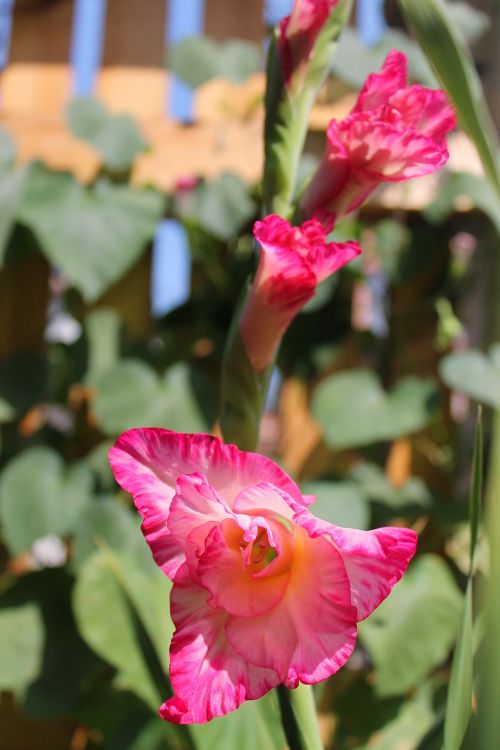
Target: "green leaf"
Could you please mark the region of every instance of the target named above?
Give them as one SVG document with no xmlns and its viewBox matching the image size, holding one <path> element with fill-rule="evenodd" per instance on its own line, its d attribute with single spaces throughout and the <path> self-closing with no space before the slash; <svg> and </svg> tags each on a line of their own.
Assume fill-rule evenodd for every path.
<svg viewBox="0 0 500 750">
<path fill-rule="evenodd" d="M 99 376 L 94 382 L 97 394 L 93 404 L 93 410 L 101 428 L 107 435 L 115 435 L 127 429 L 139 426 L 158 426 L 188 432 L 200 432 L 207 428 L 190 383 L 189 367 L 179 363 L 168 370 L 162 378 L 148 365 L 140 360 L 122 360 Z"/>
<path fill-rule="evenodd" d="M 321 481 L 303 483 L 302 490 L 304 494 L 317 496 L 311 508 L 314 515 L 328 522 L 345 527 L 364 529 L 369 528 L 370 513 L 368 499 L 362 490 L 356 483 L 347 481 L 339 482 Z"/>
<path fill-rule="evenodd" d="M 323 427 L 325 439 L 332 448 L 341 449 L 370 444 L 378 441 L 389 440 L 418 431 L 429 423 L 436 405 L 437 391 L 434 382 L 414 377 L 409 377 L 402 381 L 388 395 L 384 392 L 376 375 L 370 371 L 360 369 L 333 375 L 322 381 L 314 391 L 312 403 L 312 414 Z"/>
<path fill-rule="evenodd" d="M 85 330 L 88 346 L 88 358 L 86 380 L 90 383 L 94 382 L 103 372 L 115 365 L 119 358 L 120 346 L 121 318 L 113 309 L 105 309 L 101 308 L 88 314 L 85 319 Z"/>
<path fill-rule="evenodd" d="M 83 638 L 93 650 L 117 669 L 122 686 L 134 692 L 154 710 L 160 705 L 162 696 L 159 691 L 158 677 L 151 668 L 148 657 L 160 662 L 161 668 L 166 671 L 168 660 L 168 648 L 173 628 L 169 617 L 168 602 L 169 581 L 152 562 L 150 571 L 143 571 L 127 558 L 103 550 L 90 557 L 80 571 L 74 591 L 74 611 L 79 630 Z M 152 658 L 145 648 L 143 628 L 155 650 Z M 162 677 L 166 687 L 166 677 Z"/>
<path fill-rule="evenodd" d="M 0 165 L 12 166 L 16 157 L 16 146 L 14 140 L 8 131 L 0 127 Z"/>
<path fill-rule="evenodd" d="M 440 376 L 449 388 L 455 389 L 465 393 L 479 402 L 500 410 L 500 362 L 494 361 L 495 348 L 491 348 L 489 358 L 478 350 L 470 349 L 464 352 L 450 353 L 441 359 L 439 367 Z M 500 349 L 500 345 L 496 346 Z"/>
<path fill-rule="evenodd" d="M 360 89 L 369 75 L 380 69 L 390 49 L 397 49 L 406 54 L 408 59 L 410 76 L 424 85 L 434 87 L 436 83 L 436 79 L 425 57 L 417 44 L 411 40 L 407 34 L 397 29 L 389 29 L 375 46 L 368 46 L 364 44 L 358 32 L 354 28 L 346 27 L 339 41 L 338 49 L 332 64 L 332 73 L 355 88 Z"/>
<path fill-rule="evenodd" d="M 473 637 L 472 578 L 469 577 L 465 598 L 461 622 L 454 655 L 448 691 L 444 730 L 444 750 L 460 750 L 471 716 L 473 677 Z"/>
<path fill-rule="evenodd" d="M 472 480 L 469 503 L 470 531 L 471 542 L 470 545 L 470 576 L 474 568 L 474 559 L 477 542 L 481 516 L 483 483 L 483 448 L 482 415 L 479 409 L 476 427 L 472 468 Z"/>
<path fill-rule="evenodd" d="M 382 696 L 398 695 L 414 687 L 433 669 L 440 665 L 447 657 L 452 647 L 458 627 L 463 598 L 445 563 L 436 556 L 427 554 L 420 557 L 411 565 L 405 576 L 395 587 L 388 599 L 364 622 L 359 625 L 360 638 L 372 657 L 375 668 L 375 684 L 378 694 Z"/>
<path fill-rule="evenodd" d="M 0 662 L 2 666 L 0 673 L 0 690 L 5 690 L 17 692 L 22 691 L 38 676 L 41 667 L 44 637 L 43 623 L 37 606 L 30 604 L 16 607 L 0 608 Z"/>
<path fill-rule="evenodd" d="M 23 696 L 23 713 L 31 719 L 46 719 L 72 714 L 87 689 L 89 676 L 103 666 L 78 635 L 70 605 L 70 595 L 75 580 L 62 568 L 47 568 L 42 570 L 22 575 L 14 579 L 11 584 L 0 596 L 0 613 L 25 608 L 35 610 L 37 625 L 35 638 L 39 642 L 41 654 L 37 661 L 40 665 Z M 22 666 L 24 651 L 20 648 L 12 654 L 12 659 Z M 2 655 L 2 669 L 6 662 Z"/>
<path fill-rule="evenodd" d="M 279 718 L 273 695 L 268 695 L 258 701 L 249 701 L 245 703 L 236 711 L 231 713 L 224 717 L 213 719 L 208 725 L 192 725 L 192 733 L 198 747 L 204 750 L 245 750 L 277 750 L 284 747 L 285 743 L 280 727 Z"/>
<path fill-rule="evenodd" d="M 444 729 L 444 750 L 460 750 L 472 715 L 474 638 L 473 608 L 474 560 L 481 512 L 483 477 L 483 444 L 481 411 L 479 411 L 476 427 L 472 467 L 472 475 L 470 495 L 470 556 L 469 573 L 461 621 L 454 654 L 447 698 Z M 500 346 L 495 350 L 500 353 Z"/>
<path fill-rule="evenodd" d="M 104 497 L 96 500 L 84 509 L 79 519 L 72 542 L 72 557 L 74 565 L 78 568 L 101 546 L 105 544 L 112 549 L 125 555 L 139 566 L 149 569 L 151 565 L 151 555 L 148 548 L 144 542 L 140 529 L 140 521 L 139 516 L 122 505 L 113 497 Z"/>
<path fill-rule="evenodd" d="M 90 188 L 83 188 L 70 174 L 50 172 L 40 164 L 34 164 L 18 217 L 30 227 L 37 237 L 48 259 L 62 270 L 88 301 L 94 301 L 125 274 L 141 256 L 150 240 L 163 213 L 164 199 L 158 192 L 148 189 L 139 189 L 123 186 L 115 186 L 103 180 Z"/>
<path fill-rule="evenodd" d="M 358 464 L 351 470 L 350 475 L 358 488 L 368 499 L 382 504 L 396 511 L 400 511 L 408 507 L 414 506 L 427 509 L 432 506 L 433 498 L 425 484 L 419 477 L 410 477 L 401 487 L 394 487 L 389 481 L 383 470 L 375 464 L 364 462 Z"/>
<path fill-rule="evenodd" d="M 254 216 L 256 211 L 256 206 L 250 195 L 250 190 L 247 184 L 234 174 L 227 173 L 210 182 L 201 182 L 197 187 L 191 211 L 189 212 L 188 217 L 195 220 L 205 231 L 217 238 L 226 241 L 238 235 Z"/>
<path fill-rule="evenodd" d="M 104 105 L 93 97 L 79 97 L 72 100 L 68 105 L 65 113 L 68 124 L 75 136 L 89 142 L 100 153 L 104 165 L 112 171 L 121 172 L 129 169 L 137 155 L 148 148 L 148 144 L 143 138 L 135 121 L 129 115 L 109 115 Z"/>
<path fill-rule="evenodd" d="M 445 4 L 440 0 L 400 0 L 399 4 L 407 21 L 410 25 L 443 86 L 448 93 L 456 109 L 461 125 L 475 144 L 487 175 L 495 189 L 500 193 L 500 178 L 497 159 L 498 146 L 496 134 L 484 97 L 480 80 L 464 41 L 453 22 Z"/>
<path fill-rule="evenodd" d="M 215 77 L 226 78 L 237 83 L 242 82 L 252 74 L 260 70 L 262 54 L 261 49 L 258 45 L 242 40 L 230 39 L 220 43 L 216 42 L 205 36 L 193 36 L 183 40 L 170 49 L 168 55 L 168 65 L 171 71 L 188 85 L 195 89 Z"/>
<path fill-rule="evenodd" d="M 16 170 L 4 169 L 0 169 L 0 268 L 3 264 L 8 243 L 13 231 L 15 222 L 24 191 L 27 183 L 30 172 L 30 167 L 24 167 Z M 0 149 L 2 144 L 0 139 Z"/>
<path fill-rule="evenodd" d="M 435 718 L 435 714 L 433 706 L 434 686 L 432 682 L 428 682 L 420 686 L 412 700 L 406 701 L 401 707 L 396 717 L 387 723 L 371 737 L 368 743 L 356 748 L 356 750 L 395 750 L 399 748 L 403 750 L 416 750 L 419 741 L 431 727 Z"/>
<path fill-rule="evenodd" d="M 48 447 L 32 447 L 19 454 L 8 463 L 0 477 L 0 517 L 3 527 L 5 540 L 12 553 L 16 554 L 27 551 L 36 540 L 49 535 L 63 535 L 72 531 L 75 527 L 82 511 L 90 501 L 92 478 L 89 471 L 85 465 L 79 464 L 66 468 L 60 455 Z"/>
<path fill-rule="evenodd" d="M 487 180 L 482 176 L 466 173 L 454 173 L 448 175 L 441 185 L 439 190 L 424 212 L 425 217 L 431 222 L 440 223 L 446 220 L 455 210 L 455 203 L 458 198 L 465 197 L 473 202 L 491 221 L 500 234 L 500 208 L 498 196 L 495 190 Z"/>
</svg>

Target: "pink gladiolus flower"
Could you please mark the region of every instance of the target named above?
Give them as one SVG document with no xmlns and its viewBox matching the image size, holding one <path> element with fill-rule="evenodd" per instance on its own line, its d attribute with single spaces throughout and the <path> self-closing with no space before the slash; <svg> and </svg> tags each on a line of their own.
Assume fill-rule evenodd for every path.
<svg viewBox="0 0 500 750">
<path fill-rule="evenodd" d="M 310 684 L 327 678 L 343 666 L 355 647 L 358 621 L 367 617 L 386 597 L 403 574 L 416 549 L 416 533 L 405 528 L 383 528 L 368 532 L 338 527 L 314 517 L 306 507 L 311 498 L 305 498 L 291 479 L 272 461 L 260 455 L 242 451 L 208 435 L 186 435 L 159 429 L 134 429 L 123 434 L 110 451 L 110 460 L 117 481 L 132 497 L 143 519 L 142 529 L 157 564 L 172 579 L 171 614 L 176 628 L 170 648 L 170 680 L 175 694 L 159 708 L 162 718 L 178 723 L 202 723 L 236 709 L 243 701 L 260 697 L 279 684 L 295 688 L 300 682 Z"/>
<path fill-rule="evenodd" d="M 298 227 L 293 227 L 285 220 L 275 215 L 269 215 L 254 225 L 254 235 L 261 247 L 258 269 L 241 316 L 240 329 L 247 353 L 255 370 L 260 373 L 271 363 L 284 331 L 305 303 L 314 296 L 318 283 L 355 258 L 362 250 L 356 242 L 328 243 L 325 236 L 333 229 L 333 220 L 331 216 L 323 221 L 314 218 Z"/>
<path fill-rule="evenodd" d="M 282 19 L 279 25 L 278 49 L 284 81 L 287 86 L 289 85 L 292 75 L 307 64 L 317 38 L 330 14 L 338 0 L 295 0 L 292 10 L 290 15 Z"/>
<path fill-rule="evenodd" d="M 393 50 L 388 55 L 380 72 L 369 76 L 351 113 L 341 122 L 331 120 L 327 132 L 327 147 L 321 163 L 303 197 L 302 206 L 306 214 L 310 215 L 319 210 L 331 210 L 340 215 L 354 210 L 364 202 L 377 185 L 383 182 L 397 182 L 431 173 L 444 165 L 449 157 L 445 137 L 456 125 L 455 114 L 444 91 L 427 89 L 419 85 L 407 86 L 407 60 L 404 54 Z"/>
</svg>

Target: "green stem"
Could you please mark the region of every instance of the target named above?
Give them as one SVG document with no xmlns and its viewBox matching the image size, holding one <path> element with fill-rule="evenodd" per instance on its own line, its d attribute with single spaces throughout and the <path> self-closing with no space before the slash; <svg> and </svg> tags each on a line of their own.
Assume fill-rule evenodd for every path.
<svg viewBox="0 0 500 750">
<path fill-rule="evenodd" d="M 277 692 L 283 728 L 290 750 L 323 750 L 323 745 L 319 733 L 313 691 L 310 685 L 299 685 L 295 690 L 290 690 L 282 685 L 277 688 Z"/>
</svg>

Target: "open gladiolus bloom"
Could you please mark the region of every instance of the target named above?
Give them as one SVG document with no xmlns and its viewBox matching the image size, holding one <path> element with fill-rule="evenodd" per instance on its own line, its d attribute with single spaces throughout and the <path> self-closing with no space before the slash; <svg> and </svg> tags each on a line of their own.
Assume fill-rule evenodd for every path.
<svg viewBox="0 0 500 750">
<path fill-rule="evenodd" d="M 288 86 L 295 71 L 303 70 L 306 66 L 317 38 L 330 13 L 339 0 L 295 0 L 291 14 L 281 20 L 279 27 L 278 48 L 284 81 Z"/>
<path fill-rule="evenodd" d="M 271 461 L 258 454 L 243 452 L 208 435 L 186 435 L 159 429 L 137 429 L 124 432 L 110 452 L 111 466 L 120 485 L 131 494 L 143 520 L 143 531 L 156 562 L 173 582 L 170 611 L 176 628 L 171 647 L 170 679 L 175 693 L 160 709 L 162 718 L 179 723 L 202 723 L 235 709 L 245 700 L 258 698 L 280 683 L 293 688 L 301 682 L 309 684 L 325 679 L 342 667 L 356 646 L 357 622 L 365 618 L 385 599 L 404 572 L 416 549 L 416 533 L 405 528 L 383 528 L 368 532 L 341 528 L 318 519 L 307 510 L 311 499 L 303 496 L 293 481 Z"/>
<path fill-rule="evenodd" d="M 407 61 L 403 52 L 391 51 L 380 72 L 369 76 L 351 113 L 341 123 L 333 120 L 328 127 L 326 150 L 321 163 L 303 197 L 302 206 L 306 214 L 310 215 L 319 210 L 329 210 L 341 215 L 356 209 L 380 183 L 401 181 L 431 173 L 444 165 L 449 157 L 445 137 L 456 125 L 455 115 L 444 91 L 426 89 L 419 85 L 407 86 Z"/>
<path fill-rule="evenodd" d="M 362 251 L 356 242 L 328 243 L 326 237 L 333 228 L 332 216 L 321 221 L 316 217 L 298 227 L 293 227 L 285 220 L 274 214 L 254 224 L 254 235 L 261 248 L 257 271 L 242 313 L 240 327 L 247 354 L 256 372 L 263 371 L 272 361 L 284 331 L 303 306 L 312 298 L 319 283 L 352 260 Z"/>
</svg>

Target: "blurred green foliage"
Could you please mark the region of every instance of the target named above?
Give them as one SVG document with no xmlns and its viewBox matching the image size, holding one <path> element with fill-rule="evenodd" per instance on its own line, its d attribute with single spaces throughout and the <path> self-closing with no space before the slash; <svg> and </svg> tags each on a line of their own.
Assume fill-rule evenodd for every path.
<svg viewBox="0 0 500 750">
<path fill-rule="evenodd" d="M 192 186 L 188 194 L 165 196 L 153 188 L 137 188 L 128 183 L 129 166 L 147 145 L 132 120 L 110 116 L 96 100 L 76 100 L 66 115 L 73 133 L 89 142 L 101 155 L 103 167 L 85 187 L 70 174 L 51 171 L 41 163 L 15 166 L 15 146 L 8 134 L 0 131 L 0 295 L 22 278 L 30 282 L 30 297 L 15 287 L 17 302 L 0 318 L 0 690 L 12 692 L 24 719 L 67 719 L 88 731 L 87 746 L 91 750 L 277 749 L 284 745 L 273 695 L 205 727 L 181 728 L 165 725 L 155 713 L 168 694 L 169 582 L 153 563 L 128 497 L 113 483 L 106 454 L 116 435 L 131 426 L 154 425 L 185 431 L 212 431 L 216 425 L 222 350 L 241 286 L 254 267 L 251 226 L 258 217 L 259 190 L 230 173 Z M 366 254 L 324 286 L 285 337 L 278 364 L 284 383 L 279 401 L 284 425 L 300 412 L 285 400 L 287 389 L 300 381 L 306 394 L 306 414 L 291 438 L 299 446 L 312 417 L 322 436 L 295 467 L 304 493 L 318 496 L 313 510 L 321 517 L 341 525 L 363 528 L 393 524 L 414 525 L 420 532 L 420 551 L 408 574 L 387 601 L 361 626 L 358 649 L 344 670 L 316 689 L 328 746 L 334 750 L 433 750 L 442 747 L 446 693 L 457 632 L 467 630 L 472 603 L 464 572 L 453 549 L 459 525 L 467 519 L 467 481 L 463 479 L 463 457 L 470 463 L 472 431 L 464 410 L 456 417 L 452 403 L 469 398 L 497 410 L 500 406 L 499 343 L 486 354 L 476 349 L 440 353 L 436 301 L 445 300 L 451 312 L 478 305 L 477 276 L 484 271 L 500 221 L 494 192 L 482 178 L 463 174 L 445 176 L 435 202 L 420 214 L 387 213 L 374 206 L 335 231 L 361 240 Z M 186 303 L 156 320 L 150 313 L 149 287 L 140 283 L 156 227 L 164 215 L 182 221 L 189 238 L 192 267 L 191 296 Z M 227 71 L 239 81 L 259 65 L 256 50 L 197 40 L 176 49 L 171 63 L 179 74 L 188 66 L 192 85 Z M 48 300 L 73 324 L 73 335 L 43 336 Z M 457 273 L 453 245 L 462 236 L 474 240 Z M 457 215 L 455 199 L 467 193 L 478 210 Z M 282 445 L 271 448 L 286 465 L 294 462 L 283 435 Z M 443 345 L 460 348 L 459 329 Z M 413 44 L 415 74 L 424 59 Z M 359 316 L 362 294 L 370 314 Z M 192 55 L 211 64 L 194 67 Z M 485 428 L 489 439 L 490 415 L 486 411 Z M 358 43 L 347 35 L 343 44 Z"/>
</svg>

